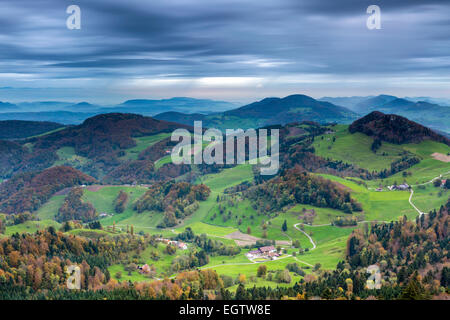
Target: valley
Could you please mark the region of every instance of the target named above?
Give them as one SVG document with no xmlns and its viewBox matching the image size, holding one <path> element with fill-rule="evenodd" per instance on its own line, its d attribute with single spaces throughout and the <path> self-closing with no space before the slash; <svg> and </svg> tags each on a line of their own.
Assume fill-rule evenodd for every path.
<svg viewBox="0 0 450 320">
<path fill-rule="evenodd" d="M 263 179 L 255 165 L 246 164 L 209 167 L 191 164 L 183 172 L 175 171 L 172 177 L 167 169 L 173 165 L 167 151 L 175 144 L 168 144 L 170 134 L 165 123 L 159 123 L 163 130 L 147 128 L 146 119 L 119 115 L 109 117 L 106 121 L 124 121 L 146 132 L 135 135 L 132 128 L 123 129 L 102 141 L 103 154 L 114 156 L 105 163 L 98 152 L 85 151 L 80 143 L 58 144 L 50 149 L 56 156 L 38 176 L 46 177 L 48 169 L 57 173 L 73 167 L 71 174 L 87 180 L 67 180 L 66 187 L 40 179 L 41 188 L 54 190 L 23 212 L 18 212 L 11 201 L 39 194 L 35 180 L 30 180 L 29 190 L 22 192 L 16 176 L 0 185 L 9 195 L 0 200 L 0 206 L 9 211 L 0 217 L 4 224 L 2 238 L 25 233 L 32 234 L 51 227 L 67 235 L 95 241 L 127 237 L 141 244 L 123 252 L 103 269 L 115 283 L 124 284 L 131 282 L 151 284 L 166 279 L 183 279 L 185 272 L 215 272 L 221 279 L 224 289 L 234 292 L 240 287 L 290 288 L 296 282 L 315 281 L 347 259 L 349 239 L 356 232 L 365 233 L 379 225 L 407 220 L 414 221 L 421 215 L 445 206 L 450 196 L 450 191 L 444 181 L 450 177 L 450 163 L 437 159 L 436 154 L 450 154 L 450 147 L 439 136 L 435 142 L 434 135 L 421 141 L 398 144 L 381 140 L 374 151 L 375 137 L 359 132 L 351 133 L 347 124 L 292 123 L 281 128 L 280 171 L 277 176 Z M 68 135 L 65 131 L 82 132 L 87 129 L 87 124 L 78 127 L 61 130 L 23 141 L 33 154 L 46 147 L 44 142 Z M 275 255 L 252 258 L 247 254 L 264 246 L 272 247 Z M 192 198 L 186 194 L 198 186 L 206 195 Z M 181 249 L 156 239 L 185 243 L 187 248 Z M 89 127 L 96 128 L 94 121 L 103 122 L 104 118 L 90 121 Z M 94 128 L 87 134 L 99 140 Z M 148 169 L 136 172 L 143 162 Z M 391 187 L 406 184 L 405 190 Z M 85 176 L 97 172 L 94 179 Z"/>
<path fill-rule="evenodd" d="M 391 163 L 406 156 L 419 157 L 421 162 L 388 177 L 365 180 L 357 177 L 333 175 L 318 172 L 313 174 L 334 183 L 361 204 L 361 210 L 348 213 L 342 210 L 301 203 L 284 205 L 277 210 L 261 211 L 245 193 L 246 189 L 255 183 L 255 173 L 250 163 L 221 169 L 217 173 L 199 174 L 192 181 L 196 184 L 206 185 L 211 192 L 205 201 L 200 201 L 193 213 L 177 221 L 175 226 L 164 228 L 159 227 L 166 213 L 155 210 L 135 211 L 135 203 L 148 191 L 148 185 L 136 183 L 127 185 L 97 184 L 83 187 L 82 201 L 91 204 L 98 214 L 101 229 L 91 229 L 84 223 L 70 228 L 66 233 L 89 238 L 108 237 L 130 234 L 140 237 L 147 235 L 170 238 L 176 237 L 190 229 L 195 234 L 235 248 L 238 253 L 230 255 L 211 254 L 206 264 L 199 266 L 199 270 L 212 269 L 224 278 L 229 279 L 227 288 L 232 291 L 241 283 L 248 287 L 258 286 L 285 287 L 308 276 L 317 277 L 325 270 L 333 270 L 345 257 L 347 239 L 354 230 L 368 228 L 373 224 L 396 221 L 405 217 L 414 221 L 418 215 L 418 210 L 425 213 L 436 209 L 445 204 L 450 195 L 450 190 L 433 186 L 434 178 L 444 179 L 450 177 L 450 163 L 435 159 L 433 153 L 449 154 L 449 145 L 429 140 L 399 145 L 385 142 L 374 152 L 371 148 L 374 139 L 361 133 L 349 134 L 348 125 L 333 125 L 325 128 L 326 134 L 315 136 L 311 144 L 317 156 L 335 161 L 341 161 L 372 172 L 390 169 Z M 186 260 L 190 254 L 197 251 L 195 244 L 188 242 L 188 249 L 168 253 L 165 245 L 160 243 L 154 248 L 129 252 L 124 260 L 108 267 L 108 271 L 116 281 L 152 281 L 165 278 L 176 278 L 180 268 L 178 260 Z M 34 219 L 5 227 L 4 236 L 25 232 L 30 233 L 52 226 L 56 229 L 64 229 L 63 224 L 54 220 L 69 191 L 63 191 L 55 194 L 35 212 Z M 135 146 L 124 150 L 119 159 L 126 161 L 136 161 L 145 150 L 169 137 L 168 133 L 157 134 L 135 138 Z M 74 148 L 64 147 L 57 150 L 58 159 L 52 166 L 70 165 L 83 170 L 91 160 L 77 154 Z M 273 259 L 250 259 L 245 255 L 259 244 L 273 244 L 280 256 Z M 128 196 L 123 212 L 117 213 L 113 202 L 122 191 Z M 280 280 L 275 275 L 296 263 L 301 271 L 289 273 L 290 281 Z M 411 189 L 404 191 L 390 191 L 387 187 L 398 183 L 408 183 Z M 257 277 L 257 269 L 264 264 L 271 279 Z M 140 265 L 151 265 L 152 271 L 146 275 L 136 268 Z M 158 170 L 171 162 L 155 159 L 155 165 L 160 162 Z"/>
</svg>

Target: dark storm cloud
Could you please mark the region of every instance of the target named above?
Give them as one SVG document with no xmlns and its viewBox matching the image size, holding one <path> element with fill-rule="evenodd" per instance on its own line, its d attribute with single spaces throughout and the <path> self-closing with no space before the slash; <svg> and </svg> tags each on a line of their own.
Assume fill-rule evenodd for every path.
<svg viewBox="0 0 450 320">
<path fill-rule="evenodd" d="M 450 2 L 446 0 L 381 0 L 323 0 L 319 1 L 301 0 L 263 0 L 259 1 L 233 0 L 131 0 L 127 1 L 87 0 L 68 1 L 54 0 L 2 0 L 0 4 L 0 86 L 16 85 L 24 73 L 29 77 L 23 81 L 38 80 L 45 84 L 54 79 L 73 79 L 88 78 L 100 81 L 120 80 L 124 77 L 152 79 L 156 77 L 178 78 L 231 77 L 270 77 L 274 83 L 284 77 L 289 79 L 308 74 L 331 76 L 335 79 L 342 77 L 400 77 L 420 76 L 447 77 L 450 66 L 449 50 L 450 46 Z M 82 30 L 68 30 L 65 26 L 67 15 L 65 11 L 70 4 L 80 5 L 82 13 Z M 367 7 L 372 4 L 380 5 L 382 12 L 382 30 L 370 30 L 366 29 Z"/>
</svg>

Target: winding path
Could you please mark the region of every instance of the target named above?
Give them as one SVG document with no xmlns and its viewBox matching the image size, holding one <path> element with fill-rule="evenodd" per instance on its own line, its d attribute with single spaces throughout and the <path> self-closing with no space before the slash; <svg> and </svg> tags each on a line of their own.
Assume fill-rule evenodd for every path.
<svg viewBox="0 0 450 320">
<path fill-rule="evenodd" d="M 298 227 L 299 224 L 302 224 L 300 223 L 298 223 L 293 225 L 295 229 L 296 229 L 301 232 L 306 236 L 307 236 L 310 242 L 313 246 L 313 248 L 309 250 L 311 251 L 315 249 L 316 249 L 317 246 L 316 245 L 311 236 L 309 235 L 304 231 L 299 228 Z"/>
<path fill-rule="evenodd" d="M 434 182 L 435 180 L 440 179 L 444 176 L 450 174 L 450 171 L 446 171 L 448 172 L 443 173 L 427 182 L 421 184 L 411 185 L 411 189 L 409 200 L 410 205 L 418 212 L 420 216 L 424 214 L 426 214 L 426 212 L 423 212 L 419 209 L 413 204 L 412 199 L 414 193 L 413 186 L 420 186 L 429 184 Z"/>
<path fill-rule="evenodd" d="M 412 199 L 414 192 L 414 191 L 411 187 L 410 191 L 411 189 L 409 200 L 410 205 L 420 214 L 418 215 L 421 215 L 426 214 L 420 210 L 413 204 Z"/>
</svg>

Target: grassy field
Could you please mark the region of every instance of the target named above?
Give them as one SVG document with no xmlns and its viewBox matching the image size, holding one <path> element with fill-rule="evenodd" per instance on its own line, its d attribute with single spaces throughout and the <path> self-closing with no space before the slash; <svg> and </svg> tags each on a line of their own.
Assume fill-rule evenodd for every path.
<svg viewBox="0 0 450 320">
<path fill-rule="evenodd" d="M 103 226 L 111 226 L 115 221 L 117 228 L 125 230 L 127 225 L 129 226 L 133 225 L 135 232 L 142 232 L 153 233 L 158 230 L 156 227 L 161 221 L 163 217 L 163 214 L 159 212 L 146 211 L 141 213 L 140 214 L 133 210 L 133 203 L 147 191 L 147 188 L 139 186 L 107 186 L 95 192 L 86 190 L 83 196 L 83 200 L 87 201 L 93 204 L 93 205 L 99 213 L 106 213 L 113 216 L 111 216 L 99 219 Z M 114 201 L 121 190 L 127 193 L 129 197 L 126 207 L 123 213 L 117 214 L 114 210 Z"/>
<path fill-rule="evenodd" d="M 126 154 L 120 159 L 125 160 L 137 160 L 139 154 L 147 148 L 164 139 L 170 137 L 171 133 L 162 133 L 154 135 L 134 138 L 135 142 L 136 142 L 136 146 L 125 150 Z"/>
<path fill-rule="evenodd" d="M 420 163 L 405 171 L 411 172 L 411 176 L 404 178 L 401 172 L 386 180 L 390 182 L 396 180 L 400 183 L 404 180 L 411 184 L 425 182 L 443 172 L 450 170 L 450 164 L 433 159 L 431 155 L 436 152 L 446 154 L 450 152 L 450 147 L 444 144 L 432 141 L 424 141 L 420 143 L 414 143 L 399 145 L 383 142 L 381 147 L 376 153 L 372 152 L 371 147 L 374 138 L 360 133 L 350 134 L 347 125 L 337 125 L 331 128 L 336 132 L 316 137 L 313 144 L 316 154 L 322 157 L 346 162 L 354 164 L 362 168 L 379 171 L 383 169 L 389 169 L 392 161 L 401 158 L 402 154 L 406 153 L 411 155 L 415 155 L 422 159 Z M 337 138 L 333 143 L 333 137 Z"/>
<path fill-rule="evenodd" d="M 404 151 L 401 146 L 383 142 L 381 147 L 376 154 L 371 151 L 371 146 L 373 142 L 373 138 L 361 133 L 349 134 L 347 125 L 337 125 L 331 128 L 336 132 L 333 134 L 327 134 L 316 137 L 313 145 L 316 154 L 324 158 L 328 158 L 342 161 L 354 164 L 360 167 L 368 169 L 370 171 L 374 170 L 379 171 L 390 167 L 391 162 L 401 157 L 400 154 Z M 383 153 L 388 154 L 383 157 Z M 336 140 L 333 142 L 333 137 Z"/>
<path fill-rule="evenodd" d="M 237 228 L 229 227 L 224 227 L 216 225 L 209 224 L 201 222 L 196 222 L 189 224 L 189 226 L 193 231 L 196 234 L 205 234 L 214 236 L 218 237 L 222 237 L 238 230 Z M 176 232 L 181 232 L 185 231 L 186 226 L 175 229 Z"/>
<path fill-rule="evenodd" d="M 342 178 L 329 175 L 320 175 L 331 180 L 342 184 L 350 188 L 353 196 L 356 200 L 362 204 L 363 208 L 364 219 L 370 221 L 387 221 L 398 220 L 399 217 L 406 215 L 411 218 L 414 218 L 417 214 L 408 201 L 410 194 L 408 191 L 388 191 L 378 192 L 374 190 L 370 190 L 363 186 Z"/>
<path fill-rule="evenodd" d="M 136 264 L 139 265 L 147 264 L 150 266 L 154 266 L 156 270 L 156 277 L 159 278 L 169 277 L 173 275 L 170 268 L 173 260 L 178 256 L 183 255 L 187 255 L 189 252 L 189 250 L 177 250 L 176 254 L 170 255 L 165 252 L 166 245 L 159 243 L 157 248 L 150 246 L 140 253 L 138 260 Z M 111 276 L 117 280 L 119 280 L 116 275 L 118 271 L 122 272 L 122 276 L 121 281 L 125 280 L 140 281 L 146 281 L 150 280 L 146 276 L 141 274 L 137 271 L 132 271 L 130 276 L 122 264 L 116 264 L 108 268 L 111 274 Z M 134 256 L 134 253 L 130 254 Z M 156 255 L 159 258 L 155 258 Z"/>
<path fill-rule="evenodd" d="M 56 152 L 60 160 L 56 160 L 53 166 L 67 165 L 71 166 L 75 168 L 78 168 L 83 165 L 87 164 L 90 160 L 87 158 L 77 155 L 76 156 L 75 149 L 72 147 L 65 147 L 58 149 Z"/>
<path fill-rule="evenodd" d="M 405 177 L 402 172 L 400 172 L 387 178 L 383 180 L 375 180 L 367 183 L 369 185 L 374 186 L 381 183 L 385 186 L 394 184 L 395 182 L 399 183 L 397 184 L 405 182 L 411 185 L 415 185 L 424 183 L 428 182 L 432 179 L 444 173 L 447 173 L 446 177 L 450 177 L 450 163 L 442 162 L 434 159 L 429 158 L 423 160 L 418 164 L 406 170 L 408 172 L 412 174 Z"/>
<path fill-rule="evenodd" d="M 207 175 L 198 180 L 197 183 L 202 183 L 206 185 L 211 189 L 211 193 L 207 200 L 199 203 L 199 209 L 192 215 L 184 220 L 181 226 L 187 226 L 192 223 L 201 222 L 205 219 L 216 204 L 216 197 L 224 191 L 227 188 L 241 183 L 245 181 L 253 181 L 253 174 L 251 165 L 246 164 L 223 170 L 217 174 L 213 174 Z"/>
<path fill-rule="evenodd" d="M 439 209 L 440 206 L 445 204 L 447 200 L 450 196 L 450 190 L 446 190 L 441 188 L 434 187 L 432 184 L 428 184 L 421 187 L 414 188 L 414 194 L 412 200 L 414 204 L 423 212 L 428 212 L 434 209 Z"/>
<path fill-rule="evenodd" d="M 115 214 L 114 207 L 114 201 L 117 197 L 120 191 L 126 192 L 129 198 L 126 208 L 124 213 L 132 209 L 133 203 L 147 191 L 147 188 L 139 186 L 106 186 L 97 191 L 90 191 L 86 189 L 83 196 L 83 200 L 90 202 L 96 208 L 98 212 L 104 212 L 110 214 Z"/>
<path fill-rule="evenodd" d="M 155 169 L 157 170 L 163 166 L 167 164 L 172 163 L 172 159 L 170 155 L 168 155 L 160 159 L 158 159 L 155 163 Z"/>
<path fill-rule="evenodd" d="M 47 132 L 32 136 L 26 138 L 29 139 L 39 137 L 45 136 L 62 130 L 66 128 L 65 126 L 58 128 Z"/>
<path fill-rule="evenodd" d="M 58 229 L 62 226 L 59 223 L 53 220 L 43 220 L 41 221 L 27 221 L 23 223 L 17 225 L 11 226 L 7 226 L 6 228 L 5 235 L 9 236 L 10 235 L 17 233 L 34 233 L 39 230 L 47 228 L 51 226 L 56 227 L 54 228 Z"/>
<path fill-rule="evenodd" d="M 40 208 L 37 210 L 36 215 L 39 219 L 44 220 L 49 220 L 54 219 L 54 218 L 58 212 L 59 209 L 64 201 L 65 197 L 64 195 L 59 195 L 61 196 L 54 196 Z"/>
</svg>

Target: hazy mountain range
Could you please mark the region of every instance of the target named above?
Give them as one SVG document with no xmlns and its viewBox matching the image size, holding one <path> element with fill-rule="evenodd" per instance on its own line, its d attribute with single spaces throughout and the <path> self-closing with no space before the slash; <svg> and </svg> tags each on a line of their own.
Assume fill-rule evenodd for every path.
<svg viewBox="0 0 450 320">
<path fill-rule="evenodd" d="M 379 96 L 357 97 L 341 97 L 335 98 L 325 97 L 318 100 L 322 101 L 326 101 L 340 105 L 345 107 L 360 115 L 364 115 L 374 111 L 380 111 L 386 113 L 393 113 L 403 116 L 427 126 L 435 130 L 450 133 L 450 101 L 443 99 L 436 99 L 428 97 L 412 98 L 400 98 L 390 95 L 377 95 Z"/>
<path fill-rule="evenodd" d="M 214 100 L 179 97 L 157 100 L 143 99 L 129 100 L 119 104 L 106 106 L 84 102 L 76 103 L 72 102 L 50 101 L 26 102 L 18 103 L 0 102 L 0 120 L 50 121 L 65 124 L 79 124 L 88 118 L 98 114 L 117 112 L 122 113 L 131 113 L 152 116 L 158 119 L 192 125 L 194 120 L 203 120 L 204 126 L 222 128 L 233 128 L 237 127 L 246 128 L 308 120 L 323 123 L 327 122 L 348 123 L 373 111 L 402 115 L 438 131 L 450 133 L 450 100 L 428 97 L 400 98 L 392 95 L 337 97 L 324 97 L 317 100 L 305 95 L 297 94 L 282 98 L 270 97 L 240 107 L 235 103 Z"/>
</svg>

